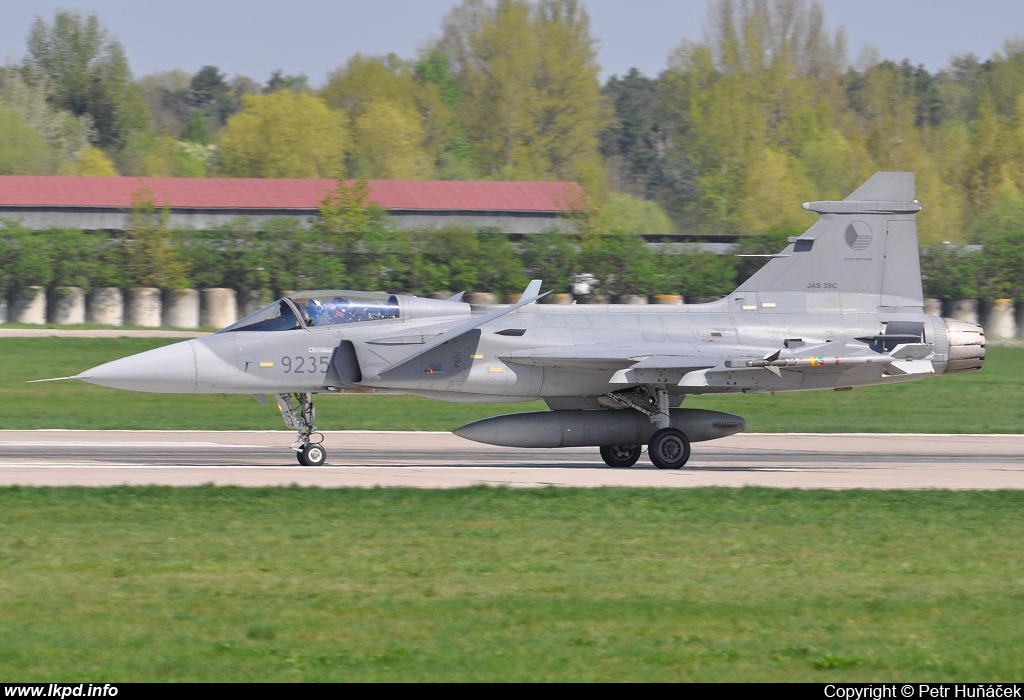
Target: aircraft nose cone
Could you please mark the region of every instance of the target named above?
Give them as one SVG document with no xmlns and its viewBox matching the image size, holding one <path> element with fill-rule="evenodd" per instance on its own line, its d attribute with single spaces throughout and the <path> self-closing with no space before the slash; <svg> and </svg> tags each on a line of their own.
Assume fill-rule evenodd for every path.
<svg viewBox="0 0 1024 700">
<path fill-rule="evenodd" d="M 93 384 L 127 390 L 163 393 L 194 393 L 197 379 L 196 358 L 192 341 L 186 341 L 155 349 L 103 364 L 81 373 L 77 378 Z"/>
</svg>

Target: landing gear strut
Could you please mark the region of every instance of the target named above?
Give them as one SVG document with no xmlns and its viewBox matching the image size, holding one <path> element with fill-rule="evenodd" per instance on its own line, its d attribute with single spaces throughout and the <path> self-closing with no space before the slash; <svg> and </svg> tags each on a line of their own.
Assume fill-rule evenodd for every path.
<svg viewBox="0 0 1024 700">
<path fill-rule="evenodd" d="M 277 394 L 276 400 L 287 428 L 295 430 L 298 436 L 291 446 L 297 452 L 296 456 L 299 463 L 304 466 L 320 466 L 325 462 L 327 454 L 322 445 L 323 435 L 318 432 L 314 423 L 315 417 L 315 409 L 312 402 L 312 393 L 297 393 L 295 394 Z M 293 398 L 297 405 L 293 404 Z"/>
</svg>

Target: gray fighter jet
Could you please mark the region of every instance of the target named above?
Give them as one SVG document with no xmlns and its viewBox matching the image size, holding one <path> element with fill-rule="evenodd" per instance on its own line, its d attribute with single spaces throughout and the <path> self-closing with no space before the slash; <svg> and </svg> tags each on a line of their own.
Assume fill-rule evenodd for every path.
<svg viewBox="0 0 1024 700">
<path fill-rule="evenodd" d="M 676 470 L 688 462 L 691 442 L 715 439 L 744 430 L 743 418 L 722 412 L 678 408 L 686 395 L 844 389 L 978 370 L 985 358 L 985 336 L 979 325 L 924 315 L 915 216 L 919 210 L 912 173 L 877 173 L 845 200 L 808 202 L 802 208 L 820 215 L 818 221 L 727 297 L 712 303 L 674 306 L 538 305 L 542 282 L 533 280 L 515 305 L 479 308 L 456 299 L 436 300 L 395 294 L 324 290 L 292 294 L 212 335 L 167 346 L 98 366 L 73 377 L 94 384 L 137 391 L 179 393 L 249 393 L 266 404 L 265 394 L 275 395 L 286 425 L 299 435 L 293 446 L 302 465 L 321 465 L 327 456 L 315 424 L 313 395 L 352 392 L 400 393 L 458 402 L 520 402 L 543 398 L 552 410 L 495 417 L 462 426 L 455 434 L 471 440 L 498 445 L 541 448 L 595 446 L 610 467 L 632 467 L 645 445 L 655 467 Z"/>
</svg>

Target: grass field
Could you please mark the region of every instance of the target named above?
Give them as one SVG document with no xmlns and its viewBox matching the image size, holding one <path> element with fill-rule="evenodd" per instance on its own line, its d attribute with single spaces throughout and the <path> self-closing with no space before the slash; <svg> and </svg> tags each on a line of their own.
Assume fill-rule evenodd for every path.
<svg viewBox="0 0 1024 700">
<path fill-rule="evenodd" d="M 1024 521 L 1022 492 L 827 492 L 756 489 L 543 489 L 393 490 L 242 489 L 206 488 L 0 489 L 0 677 L 7 681 L 251 680 L 284 681 L 622 680 L 629 681 L 827 681 L 850 680 L 1011 681 L 1024 676 Z"/>
<path fill-rule="evenodd" d="M 156 395 L 106 389 L 78 382 L 26 384 L 24 380 L 72 375 L 99 364 L 174 341 L 144 339 L 0 338 L 0 429 L 72 428 L 98 429 L 284 429 L 277 409 L 260 406 L 251 396 L 189 395 Z M 749 431 L 784 432 L 883 432 L 1024 433 L 1024 348 L 989 348 L 987 362 L 981 372 L 836 393 L 832 391 L 769 395 L 749 395 L 689 398 L 685 406 L 723 410 L 746 416 Z M 481 405 L 441 403 L 412 396 L 322 396 L 317 403 L 319 428 L 329 430 L 352 429 L 450 430 L 476 419 L 514 411 L 544 409 L 543 403 Z"/>
</svg>

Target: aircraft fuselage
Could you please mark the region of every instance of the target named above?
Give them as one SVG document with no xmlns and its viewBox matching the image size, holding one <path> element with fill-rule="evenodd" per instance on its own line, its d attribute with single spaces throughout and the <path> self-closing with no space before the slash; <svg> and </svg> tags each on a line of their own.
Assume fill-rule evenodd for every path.
<svg viewBox="0 0 1024 700">
<path fill-rule="evenodd" d="M 667 306 L 573 305 L 529 305 L 430 351 L 381 378 L 365 380 L 420 343 L 473 314 L 470 305 L 459 302 L 435 302 L 460 306 L 440 325 L 437 318 L 394 319 L 280 331 L 227 331 L 165 347 L 90 370 L 90 382 L 132 390 L 177 393 L 226 393 L 267 394 L 371 389 L 409 393 L 464 402 L 525 401 L 545 397 L 597 396 L 623 387 L 609 382 L 615 372 L 646 357 L 676 357 L 699 358 L 689 366 L 640 369 L 631 383 L 663 385 L 671 395 L 846 388 L 896 382 L 943 374 L 949 354 L 949 337 L 945 320 L 923 314 L 897 313 L 787 312 L 767 301 L 749 305 L 747 297 L 728 298 L 708 304 Z M 880 337 L 892 323 L 920 326 L 920 343 L 931 345 L 932 372 L 917 374 L 889 374 L 884 364 L 838 364 L 833 358 L 877 357 L 879 348 L 860 338 Z M 744 367 L 720 367 L 722 358 L 755 359 L 782 348 L 782 357 L 823 358 L 821 365 L 785 368 L 778 373 Z M 706 386 L 678 386 L 684 375 L 700 366 L 700 357 L 717 377 Z M 574 355 L 578 348 L 602 349 L 592 357 Z M 565 349 L 565 361 L 550 355 Z M 416 299 L 399 297 L 402 304 Z"/>
</svg>

